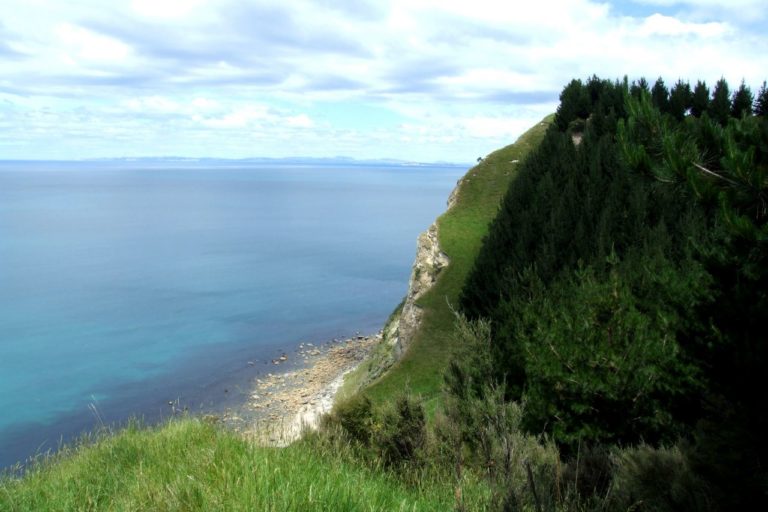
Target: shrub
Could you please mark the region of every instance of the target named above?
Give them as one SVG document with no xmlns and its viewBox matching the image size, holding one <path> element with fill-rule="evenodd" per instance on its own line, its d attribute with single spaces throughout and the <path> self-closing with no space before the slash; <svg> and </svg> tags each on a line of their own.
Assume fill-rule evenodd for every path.
<svg viewBox="0 0 768 512">
<path fill-rule="evenodd" d="M 386 466 L 397 466 L 407 462 L 415 462 L 425 447 L 427 438 L 425 413 L 423 405 L 420 400 L 416 399 L 407 392 L 398 398 L 384 410 L 380 423 L 377 428 L 375 438 L 376 445 L 380 452 L 382 461 Z"/>
<path fill-rule="evenodd" d="M 371 401 L 366 395 L 358 394 L 336 404 L 330 414 L 325 417 L 324 422 L 324 427 L 326 431 L 338 426 L 348 437 L 366 446 L 370 445 L 374 422 L 374 413 Z"/>
<path fill-rule="evenodd" d="M 445 407 L 436 424 L 436 435 L 441 455 L 451 457 L 458 477 L 465 465 L 479 469 L 487 479 L 491 491 L 490 502 L 491 510 L 513 510 L 545 506 L 549 509 L 555 506 L 558 479 L 559 455 L 554 444 L 537 436 L 526 434 L 521 427 L 525 406 L 518 403 L 507 401 L 504 384 L 495 385 L 492 376 L 491 335 L 489 322 L 482 319 L 470 320 L 458 313 L 453 334 L 461 348 L 452 361 L 445 375 Z"/>
<path fill-rule="evenodd" d="M 543 505 L 547 509 L 553 509 L 558 477 L 557 471 L 559 459 L 558 450 L 553 443 L 535 436 L 526 434 L 521 428 L 524 406 L 514 402 L 505 402 L 502 387 L 495 387 L 487 390 L 483 398 L 475 401 L 473 409 L 483 427 L 478 432 L 479 453 L 484 461 L 485 470 L 491 489 L 491 505 L 494 510 L 513 510 L 535 506 L 539 511 Z"/>
<path fill-rule="evenodd" d="M 615 462 L 610 449 L 605 445 L 585 445 L 578 450 L 576 458 L 570 461 L 563 469 L 562 480 L 563 487 L 572 492 L 582 501 L 587 501 L 595 499 L 600 499 L 608 493 L 615 469 Z"/>
<path fill-rule="evenodd" d="M 611 492 L 612 496 L 611 503 L 616 510 L 626 510 L 630 509 L 639 511 L 660 512 L 687 510 L 705 511 L 714 509 L 704 483 L 691 469 L 688 459 L 678 446 L 656 448 L 643 444 L 634 448 L 626 449 L 617 453 L 615 462 L 617 467 Z"/>
</svg>

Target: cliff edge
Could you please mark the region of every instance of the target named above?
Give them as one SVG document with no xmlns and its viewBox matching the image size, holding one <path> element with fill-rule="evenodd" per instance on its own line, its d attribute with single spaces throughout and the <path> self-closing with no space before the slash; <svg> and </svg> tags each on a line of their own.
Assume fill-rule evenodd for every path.
<svg viewBox="0 0 768 512">
<path fill-rule="evenodd" d="M 458 182 L 448 199 L 446 211 L 418 238 L 415 257 L 406 296 L 384 326 L 381 341 L 367 361 L 349 375 L 340 393 L 342 398 L 361 390 L 374 401 L 384 401 L 406 388 L 428 399 L 439 399 L 443 373 L 456 347 L 453 332 L 455 319 L 453 307 L 457 304 L 465 280 L 472 268 L 490 224 L 495 217 L 501 200 L 517 171 L 518 165 L 531 149 L 539 143 L 552 120 L 550 116 L 534 126 L 513 144 L 490 154 L 469 170 Z"/>
<path fill-rule="evenodd" d="M 388 340 L 393 344 L 395 352 L 395 359 L 398 359 L 407 348 L 412 340 L 420 324 L 423 312 L 422 308 L 417 302 L 436 282 L 439 274 L 450 262 L 449 258 L 440 248 L 437 223 L 433 223 L 429 228 L 418 237 L 416 257 L 412 269 L 409 281 L 408 291 L 399 318 L 394 319 L 394 339 Z"/>
</svg>

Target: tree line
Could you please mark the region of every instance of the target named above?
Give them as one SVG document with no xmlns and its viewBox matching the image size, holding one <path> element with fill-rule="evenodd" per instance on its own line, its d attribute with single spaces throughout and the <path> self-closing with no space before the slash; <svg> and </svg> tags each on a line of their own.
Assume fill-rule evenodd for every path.
<svg viewBox="0 0 768 512">
<path fill-rule="evenodd" d="M 768 310 L 768 92 L 764 81 L 756 94 L 743 82 L 733 92 L 724 78 L 711 89 L 701 79 L 693 86 L 680 79 L 669 89 L 660 77 L 651 87 L 645 79 L 612 81 L 595 77 L 572 81 L 563 89 L 554 122 L 541 145 L 523 162 L 508 191 L 462 292 L 460 311 L 470 319 L 489 322 L 487 357 L 460 357 L 453 363 L 448 382 L 460 400 L 478 399 L 490 389 L 502 388 L 504 401 L 524 404 L 520 426 L 531 434 L 544 433 L 556 442 L 565 458 L 576 457 L 585 446 L 677 446 L 697 478 L 706 483 L 708 502 L 721 509 L 766 503 L 768 487 L 768 399 L 764 393 Z"/>
</svg>

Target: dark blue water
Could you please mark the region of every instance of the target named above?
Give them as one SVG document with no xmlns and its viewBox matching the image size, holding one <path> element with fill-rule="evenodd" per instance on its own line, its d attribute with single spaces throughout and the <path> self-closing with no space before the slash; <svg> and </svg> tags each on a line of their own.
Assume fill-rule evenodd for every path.
<svg viewBox="0 0 768 512">
<path fill-rule="evenodd" d="M 168 401 L 180 400 L 194 409 L 214 408 L 227 397 L 222 391 L 244 382 L 270 358 L 303 342 L 376 331 L 405 293 L 417 236 L 444 210 L 446 198 L 464 169 L 455 167 L 318 166 L 203 164 L 179 166 L 119 163 L 22 163 L 0 162 L 0 468 L 54 447 L 77 433 L 134 416 L 156 419 L 168 409 Z"/>
</svg>

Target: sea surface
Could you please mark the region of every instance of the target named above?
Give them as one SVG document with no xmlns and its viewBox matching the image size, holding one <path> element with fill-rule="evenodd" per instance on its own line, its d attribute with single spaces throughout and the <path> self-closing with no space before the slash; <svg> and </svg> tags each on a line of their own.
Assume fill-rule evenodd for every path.
<svg viewBox="0 0 768 512">
<path fill-rule="evenodd" d="M 195 411 L 212 411 L 248 392 L 248 383 L 260 372 L 273 371 L 270 360 L 304 342 L 318 343 L 330 339 L 377 331 L 405 294 L 418 234 L 445 210 L 446 198 L 466 168 L 455 166 L 426 166 L 212 162 L 91 161 L 87 162 L 0 162 L 0 469 L 55 448 L 85 431 L 125 422 L 131 416 L 152 422 L 169 415 L 169 403 Z"/>
</svg>

